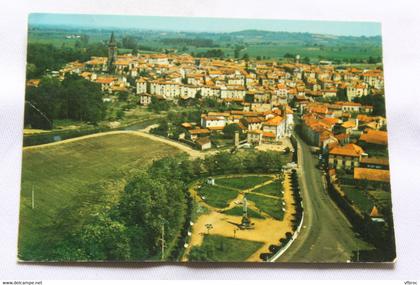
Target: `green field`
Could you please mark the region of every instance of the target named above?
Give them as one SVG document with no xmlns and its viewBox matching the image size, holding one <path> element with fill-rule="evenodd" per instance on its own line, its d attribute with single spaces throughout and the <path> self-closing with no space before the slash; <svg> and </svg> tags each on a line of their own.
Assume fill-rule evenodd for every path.
<svg viewBox="0 0 420 285">
<path fill-rule="evenodd" d="M 346 185 L 343 185 L 341 189 L 343 190 L 347 197 L 357 208 L 363 212 L 368 213 L 371 211 L 374 205 L 372 201 L 369 197 L 365 190 L 358 189 L 355 187 L 350 186 Z"/>
<path fill-rule="evenodd" d="M 208 185 L 204 185 L 198 190 L 198 194 L 203 197 L 205 197 L 204 201 L 209 205 L 214 207 L 221 208 L 228 206 L 228 202 L 233 199 L 238 195 L 238 192 L 234 190 L 229 189 L 215 185 L 214 186 Z"/>
<path fill-rule="evenodd" d="M 387 191 L 379 190 L 374 190 L 368 192 L 369 195 L 375 203 L 375 205 L 380 207 L 382 209 L 390 209 L 391 207 L 391 193 Z"/>
<path fill-rule="evenodd" d="M 254 193 L 260 193 L 273 196 L 280 197 L 282 196 L 281 190 L 282 192 L 283 188 L 282 185 L 280 181 L 281 180 L 275 180 L 275 181 L 271 183 L 258 188 L 252 191 Z"/>
<path fill-rule="evenodd" d="M 111 134 L 103 136 L 95 137 L 67 143 L 34 149 L 23 150 L 22 183 L 19 233 L 19 256 L 27 260 L 37 256 L 53 241 L 57 240 L 76 230 L 73 224 L 65 225 L 74 216 L 80 215 L 80 211 L 95 211 L 96 206 L 112 205 L 119 193 L 124 187 L 124 180 L 133 170 L 146 168 L 155 159 L 179 153 L 179 149 L 155 141 L 131 134 Z M 52 233 L 47 230 L 59 222 L 63 223 L 64 232 Z M 32 210 L 32 189 L 35 197 L 35 208 Z"/>
<path fill-rule="evenodd" d="M 279 220 L 283 220 L 284 214 L 284 213 L 282 209 L 282 199 L 276 199 L 262 196 L 250 193 L 246 193 L 246 198 L 250 201 L 254 202 L 257 208 L 268 214 L 274 218 Z"/>
<path fill-rule="evenodd" d="M 236 216 L 242 216 L 243 214 L 243 207 L 241 206 L 237 206 L 235 207 L 230 209 L 223 212 L 224 214 Z M 247 212 L 249 217 L 252 218 L 264 219 L 264 217 L 257 212 L 249 208 L 248 207 Z"/>
<path fill-rule="evenodd" d="M 204 254 L 201 254 L 201 261 L 213 261 L 226 262 L 241 261 L 245 260 L 261 247 L 264 243 L 253 241 L 245 240 L 226 237 L 215 235 L 205 235 L 202 243 L 200 247 L 193 247 L 190 254 L 190 261 L 191 259 L 191 254 L 198 249 L 203 251 Z"/>
<path fill-rule="evenodd" d="M 219 185 L 224 186 L 235 188 L 239 190 L 243 190 L 248 189 L 257 185 L 265 182 L 271 179 L 271 177 L 269 176 L 242 176 L 242 177 L 220 178 L 216 178 L 215 183 Z"/>
<path fill-rule="evenodd" d="M 251 58 L 261 57 L 265 60 L 284 60 L 284 55 L 288 53 L 299 54 L 301 58 L 309 57 L 313 63 L 321 59 L 348 60 L 367 60 L 370 56 L 376 58 L 382 56 L 382 51 L 380 41 L 370 41 L 365 39 L 355 38 L 351 40 L 347 39 L 325 39 L 321 40 L 314 37 L 306 39 L 302 38 L 298 39 L 288 38 L 279 39 L 266 37 L 263 32 L 254 35 L 250 34 L 241 36 L 232 34 L 221 35 L 219 34 L 209 34 L 203 35 L 199 33 L 181 36 L 177 33 L 166 31 L 165 35 L 159 32 L 153 33 L 125 30 L 127 31 L 116 33 L 117 40 L 121 42 L 123 36 L 129 36 L 137 39 L 138 48 L 142 53 L 159 52 L 163 52 L 167 49 L 171 49 L 180 54 L 185 53 L 193 54 L 202 53 L 215 49 L 219 49 L 223 51 L 225 57 L 230 58 L 234 58 L 234 50 L 238 44 L 242 46 L 237 56 L 241 58 L 246 54 Z M 30 30 L 28 39 L 29 43 L 51 44 L 58 48 L 62 47 L 73 48 L 80 39 L 66 39 L 66 36 L 74 34 L 84 34 L 88 36 L 88 44 L 94 44 L 108 41 L 110 36 L 111 30 L 86 30 L 82 32 L 79 30 L 45 29 L 39 28 Z M 187 38 L 191 39 L 204 38 L 212 40 L 213 44 L 208 46 L 187 44 L 181 40 Z M 180 38 L 179 42 L 164 43 L 164 39 Z M 131 52 L 131 49 L 126 49 L 120 48 L 119 53 Z"/>
</svg>

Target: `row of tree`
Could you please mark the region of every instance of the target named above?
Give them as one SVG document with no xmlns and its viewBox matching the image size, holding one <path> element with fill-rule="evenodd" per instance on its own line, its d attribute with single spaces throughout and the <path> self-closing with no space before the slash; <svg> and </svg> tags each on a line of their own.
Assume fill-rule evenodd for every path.
<svg viewBox="0 0 420 285">
<path fill-rule="evenodd" d="M 290 178 L 291 178 L 290 182 L 292 187 L 292 193 L 294 202 L 295 212 L 291 221 L 292 227 L 293 232 L 296 232 L 302 220 L 303 216 L 303 210 L 302 199 L 299 186 L 297 172 L 295 169 L 293 169 Z M 265 261 L 267 261 L 275 254 L 284 247 L 292 240 L 293 236 L 292 232 L 286 232 L 285 236 L 279 240 L 279 244 L 274 244 L 269 246 L 269 253 L 261 253 L 260 258 Z"/>
</svg>

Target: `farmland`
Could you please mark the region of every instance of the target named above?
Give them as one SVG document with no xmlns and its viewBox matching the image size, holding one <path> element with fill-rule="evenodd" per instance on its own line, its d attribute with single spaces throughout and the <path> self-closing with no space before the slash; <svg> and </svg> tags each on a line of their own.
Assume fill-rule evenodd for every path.
<svg viewBox="0 0 420 285">
<path fill-rule="evenodd" d="M 362 39 L 355 37 L 329 37 L 325 35 L 286 33 L 279 32 L 275 33 L 264 31 L 245 31 L 221 34 L 215 33 L 176 33 L 168 31 L 164 33 L 150 33 L 146 31 L 128 31 L 124 31 L 125 36 L 133 39 L 137 44 L 137 50 L 143 53 L 170 51 L 177 53 L 204 54 L 209 51 L 216 50 L 222 51 L 225 57 L 232 58 L 236 56 L 240 58 L 246 55 L 251 58 L 272 59 L 281 59 L 291 51 L 296 54 L 300 54 L 302 58 L 307 57 L 313 61 L 324 59 L 351 62 L 365 61 L 369 58 L 380 58 L 382 54 L 380 39 L 375 37 Z M 93 30 L 49 29 L 38 27 L 34 27 L 29 34 L 29 43 L 44 44 L 51 44 L 59 48 L 72 48 L 80 45 L 81 38 L 65 38 L 69 35 L 87 35 L 87 44 L 98 44 L 107 41 L 111 30 Z M 121 46 L 120 53 L 132 52 L 132 48 Z"/>
<path fill-rule="evenodd" d="M 42 255 L 42 251 L 49 247 L 51 242 L 61 239 L 68 233 L 74 232 L 77 225 L 80 221 L 75 225 L 70 222 L 77 212 L 72 210 L 83 211 L 92 211 L 97 206 L 112 205 L 124 187 L 124 182 L 133 170 L 146 168 L 152 160 L 179 153 L 179 150 L 174 147 L 131 134 L 109 134 L 55 145 L 23 150 L 23 157 L 19 246 L 19 257 L 27 260 Z M 45 230 L 60 221 L 64 222 L 63 231 L 53 234 Z M 32 191 L 34 195 L 34 209 L 32 209 Z M 61 217 L 67 217 L 66 222 L 62 221 Z"/>
</svg>

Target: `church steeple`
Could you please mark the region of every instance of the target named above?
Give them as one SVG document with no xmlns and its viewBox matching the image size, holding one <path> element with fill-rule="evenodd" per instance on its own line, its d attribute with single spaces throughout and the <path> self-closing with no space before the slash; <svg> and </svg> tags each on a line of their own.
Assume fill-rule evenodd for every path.
<svg viewBox="0 0 420 285">
<path fill-rule="evenodd" d="M 115 68 L 115 64 L 117 55 L 117 44 L 114 36 L 114 32 L 112 32 L 110 38 L 108 45 L 108 61 L 107 63 L 109 72 L 113 72 Z"/>
</svg>

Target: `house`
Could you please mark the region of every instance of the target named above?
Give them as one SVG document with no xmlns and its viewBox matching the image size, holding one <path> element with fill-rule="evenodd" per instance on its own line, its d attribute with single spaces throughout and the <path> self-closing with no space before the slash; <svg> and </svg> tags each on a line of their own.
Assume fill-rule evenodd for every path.
<svg viewBox="0 0 420 285">
<path fill-rule="evenodd" d="M 386 131 L 381 131 L 369 129 L 367 129 L 366 132 L 361 135 L 359 139 L 360 141 L 365 143 L 367 144 L 380 145 L 385 146 L 388 144 L 387 133 Z"/>
<path fill-rule="evenodd" d="M 223 129 L 227 124 L 227 117 L 230 115 L 227 113 L 220 113 L 222 114 L 207 115 L 203 115 L 201 118 L 201 126 L 204 128 L 208 128 L 214 130 L 223 130 Z"/>
<path fill-rule="evenodd" d="M 210 149 L 212 145 L 211 146 L 211 141 L 209 137 L 207 136 L 205 137 L 201 137 L 197 139 L 196 140 L 195 142 L 197 146 L 200 150 L 205 150 Z"/>
<path fill-rule="evenodd" d="M 194 129 L 187 130 L 187 134 L 188 138 L 192 141 L 195 141 L 200 137 L 208 136 L 210 133 L 211 132 L 207 129 L 198 128 Z"/>
<path fill-rule="evenodd" d="M 145 79 L 141 78 L 139 78 L 138 80 L 137 78 L 136 85 L 136 93 L 139 94 L 146 93 L 147 91 L 147 83 Z"/>
<path fill-rule="evenodd" d="M 247 141 L 249 144 L 256 145 L 260 145 L 262 141 L 263 132 L 260 130 L 250 130 L 252 131 L 248 131 L 247 136 Z"/>
<path fill-rule="evenodd" d="M 343 133 L 351 135 L 354 131 L 358 130 L 358 119 L 354 120 L 351 119 L 344 122 L 340 125 L 339 129 L 343 130 L 342 134 Z"/>
<path fill-rule="evenodd" d="M 143 93 L 139 95 L 140 99 L 140 104 L 146 106 L 150 104 L 151 102 L 152 95 L 151 95 L 147 93 Z"/>
<path fill-rule="evenodd" d="M 378 182 L 385 183 L 389 183 L 390 181 L 390 174 L 389 170 L 377 169 L 365 168 L 361 168 L 358 167 L 354 168 L 354 179 L 357 180 L 364 180 Z"/>
<path fill-rule="evenodd" d="M 337 102 L 334 104 L 341 106 L 342 111 L 345 112 L 357 113 L 360 112 L 360 109 L 362 105 L 360 103 L 350 102 L 344 102 L 340 101 L 342 102 Z"/>
<path fill-rule="evenodd" d="M 378 208 L 374 205 L 371 211 L 369 217 L 370 215 L 371 220 L 374 222 L 385 222 L 385 221 L 382 214 L 379 212 Z"/>
<path fill-rule="evenodd" d="M 285 122 L 281 116 L 276 116 L 266 121 L 262 124 L 263 136 L 269 140 L 273 139 L 277 141 L 285 135 L 285 129 L 286 131 Z"/>
<path fill-rule="evenodd" d="M 368 88 L 366 84 L 356 83 L 354 84 L 348 84 L 345 91 L 347 96 L 347 98 L 349 101 L 353 101 L 353 99 L 357 97 L 366 96 L 368 93 Z"/>
<path fill-rule="evenodd" d="M 41 80 L 39 79 L 31 79 L 27 81 L 26 85 L 29 87 L 38 87 L 40 84 Z"/>
<path fill-rule="evenodd" d="M 377 157 L 362 157 L 360 161 L 360 167 L 374 169 L 379 169 L 388 170 L 389 168 L 389 161 L 387 158 Z"/>
<path fill-rule="evenodd" d="M 261 118 L 257 117 L 245 117 L 240 120 L 240 122 L 249 130 L 247 131 L 260 130 L 262 125 L 263 120 Z"/>
<path fill-rule="evenodd" d="M 114 84 L 116 84 L 117 78 L 113 77 L 97 77 L 96 81 L 95 82 L 101 85 L 101 90 L 105 92 L 110 92 L 111 94 L 112 89 L 111 89 Z"/>
<path fill-rule="evenodd" d="M 360 161 L 365 151 L 359 146 L 354 144 L 348 144 L 343 146 L 336 146 L 329 150 L 328 159 L 328 164 L 330 168 L 343 169 L 350 170 L 360 165 Z"/>
</svg>

